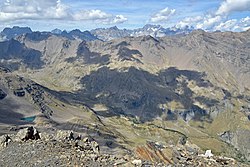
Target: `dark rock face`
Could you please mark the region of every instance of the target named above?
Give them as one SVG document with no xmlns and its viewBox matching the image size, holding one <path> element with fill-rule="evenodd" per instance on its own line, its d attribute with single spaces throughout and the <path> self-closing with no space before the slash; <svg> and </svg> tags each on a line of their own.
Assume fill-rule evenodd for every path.
<svg viewBox="0 0 250 167">
<path fill-rule="evenodd" d="M 10 142 L 12 142 L 12 139 L 8 136 L 10 135 L 2 135 L 4 136 L 0 136 L 0 150 L 2 146 L 3 149 L 3 147 L 7 147 Z"/>
<path fill-rule="evenodd" d="M 1 33 L 1 35 L 6 36 L 6 39 L 11 39 L 23 34 L 30 33 L 32 33 L 32 30 L 28 27 L 21 27 L 15 26 L 11 28 L 5 28 Z"/>
<path fill-rule="evenodd" d="M 40 41 L 48 39 L 51 35 L 51 33 L 43 32 L 34 32 L 26 34 L 25 33 L 25 38 L 30 40 L 33 41 Z"/>
<path fill-rule="evenodd" d="M 28 48 L 23 44 L 22 44 L 16 40 L 12 39 L 9 41 L 0 42 L 0 59 L 2 59 L 6 61 L 10 61 L 9 66 L 14 63 L 17 63 L 18 66 L 20 66 L 20 62 L 15 62 L 21 60 L 21 62 L 25 64 L 28 67 L 32 69 L 37 69 L 42 67 L 44 63 L 41 59 L 42 55 L 41 52 L 38 51 L 33 49 Z M 8 66 L 8 64 L 3 64 L 6 66 Z"/>
<path fill-rule="evenodd" d="M 57 32 L 57 35 L 60 35 L 67 38 L 72 40 L 75 39 L 80 39 L 85 41 L 89 41 L 98 40 L 98 38 L 94 35 L 92 34 L 88 31 L 81 32 L 79 29 L 74 29 L 76 30 L 69 31 L 71 32 L 63 31 L 59 34 Z"/>
<path fill-rule="evenodd" d="M 229 131 L 227 131 L 223 132 L 221 135 L 220 133 L 220 138 L 224 141 L 228 143 L 231 143 L 234 136 L 234 134 L 233 133 Z"/>
<path fill-rule="evenodd" d="M 27 127 L 29 128 L 22 129 L 17 133 L 16 137 L 18 141 L 23 141 L 32 140 L 36 140 L 40 139 L 40 136 L 38 131 L 33 127 Z"/>
<path fill-rule="evenodd" d="M 81 60 L 81 59 L 85 62 L 83 63 L 90 64 L 99 64 L 103 65 L 109 63 L 109 59 L 110 55 L 100 55 L 100 54 L 95 52 L 91 52 L 88 47 L 86 42 L 84 41 L 80 43 L 77 50 L 77 56 L 73 58 L 70 58 L 66 59 L 66 61 L 71 62 L 73 62 L 77 60 Z"/>
<path fill-rule="evenodd" d="M 3 67 L 0 66 L 0 72 L 7 73 L 11 72 L 11 70 L 7 68 Z"/>
<path fill-rule="evenodd" d="M 4 99 L 7 95 L 1 88 L 0 91 L 0 100 Z"/>
<path fill-rule="evenodd" d="M 32 100 L 34 103 L 34 104 L 38 105 L 42 113 L 48 118 L 51 116 L 52 116 L 53 112 L 48 106 L 44 100 L 44 92 L 43 87 L 35 83 L 31 83 L 27 84 L 24 88 L 24 92 L 25 94 L 25 90 L 30 96 L 31 94 Z"/>
<path fill-rule="evenodd" d="M 195 105 L 192 105 L 190 109 L 180 113 L 180 114 L 183 118 L 185 121 L 192 120 L 192 119 L 195 120 L 202 120 L 202 117 L 206 116 L 207 114 L 206 110 L 202 109 L 199 107 Z"/>
<path fill-rule="evenodd" d="M 1 83 L 3 85 L 4 91 L 0 88 L 0 96 L 1 96 L 0 100 L 6 97 L 7 93 L 3 92 L 6 90 L 9 94 L 13 93 L 16 96 L 21 98 L 26 101 L 27 100 L 33 104 L 34 104 L 34 107 L 38 107 L 45 117 L 49 118 L 53 113 L 48 104 L 48 100 L 46 99 L 45 98 L 45 90 L 49 90 L 32 81 L 22 77 L 18 76 L 5 74 L 1 73 L 2 74 Z M 16 108 L 18 108 L 24 104 L 22 103 L 15 103 L 15 100 L 10 99 L 6 99 L 6 103 L 10 105 L 7 106 L 13 106 L 8 109 L 8 112 L 13 112 L 13 115 L 10 116 L 14 118 L 13 119 L 17 118 L 19 122 L 19 120 L 26 120 L 25 118 L 28 120 L 29 117 L 27 117 L 22 116 L 17 113 L 15 113 Z M 0 108 L 1 112 L 5 112 L 6 109 L 2 108 Z M 9 114 L 3 114 L 3 116 L 7 118 Z M 21 121 L 22 125 L 24 121 Z M 16 100 L 20 100 L 22 99 L 18 99 Z M 5 121 L 8 122 L 8 120 Z"/>
<path fill-rule="evenodd" d="M 171 121 L 176 120 L 177 120 L 178 117 L 177 114 L 176 115 L 173 111 L 169 110 L 168 109 L 166 116 L 166 120 L 173 120 Z"/>
<path fill-rule="evenodd" d="M 14 92 L 13 92 L 15 96 L 21 97 L 25 96 L 25 92 L 23 88 L 18 89 L 14 90 Z"/>
<path fill-rule="evenodd" d="M 126 47 L 121 47 L 119 48 L 118 57 L 119 55 L 119 60 L 123 61 L 127 60 L 131 61 L 135 61 L 139 63 L 142 63 L 138 58 L 134 57 L 136 55 L 140 57 L 142 57 L 142 53 L 141 55 L 140 51 L 136 50 L 132 50 Z"/>
</svg>

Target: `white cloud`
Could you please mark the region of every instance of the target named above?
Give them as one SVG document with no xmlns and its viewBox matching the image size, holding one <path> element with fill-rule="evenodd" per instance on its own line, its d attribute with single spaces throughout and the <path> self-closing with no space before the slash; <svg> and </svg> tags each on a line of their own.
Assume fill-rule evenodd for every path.
<svg viewBox="0 0 250 167">
<path fill-rule="evenodd" d="M 43 20 L 52 19 L 59 20 L 82 21 L 97 21 L 100 23 L 109 24 L 116 24 L 124 22 L 128 20 L 122 15 L 112 15 L 100 10 L 81 10 L 77 12 L 73 12 L 73 11 L 70 7 L 63 3 L 59 0 L 44 0 L 40 1 L 36 0 L 6 0 L 3 2 L 0 1 L 0 21 L 5 22 L 15 21 L 22 20 Z"/>
<path fill-rule="evenodd" d="M 74 20 L 98 20 L 107 19 L 113 16 L 110 14 L 108 14 L 100 10 L 83 10 L 79 12 L 78 12 L 73 15 Z"/>
<path fill-rule="evenodd" d="M 230 30 L 232 31 L 243 30 L 245 26 L 242 25 L 243 20 L 240 20 L 240 21 L 236 19 L 227 20 L 228 14 L 229 16 L 232 12 L 249 11 L 250 11 L 250 0 L 226 0 L 224 1 L 223 1 L 215 13 L 216 14 L 210 14 L 205 16 L 203 22 L 197 24 L 196 28 L 201 28 L 209 30 L 217 30 L 226 31 Z M 240 26 L 244 26 L 242 28 L 238 27 Z"/>
<path fill-rule="evenodd" d="M 112 24 L 122 23 L 128 20 L 127 18 L 122 15 L 116 15 L 115 18 L 114 17 L 111 21 L 111 25 Z"/>
<path fill-rule="evenodd" d="M 237 22 L 237 20 L 236 19 L 233 19 L 229 20 L 225 21 L 227 22 L 223 22 L 218 25 L 214 27 L 214 30 L 219 30 L 224 31 L 231 30 L 236 26 Z"/>
<path fill-rule="evenodd" d="M 225 0 L 221 5 L 218 10 L 217 9 L 216 15 L 224 15 L 224 14 L 226 15 L 232 12 L 237 11 L 250 11 L 250 0 Z"/>
<path fill-rule="evenodd" d="M 49 7 L 48 10 L 44 10 L 46 11 L 45 13 L 45 17 L 47 16 L 48 18 L 57 19 L 62 19 L 69 18 L 70 16 L 70 12 L 69 7 L 62 3 L 60 2 L 62 1 L 58 0 L 56 1 L 56 5 L 54 6 Z M 50 2 L 52 2 L 51 0 Z"/>
<path fill-rule="evenodd" d="M 249 17 L 244 18 L 240 20 L 234 19 L 228 20 L 228 16 L 233 12 L 248 11 L 250 11 L 250 0 L 224 0 L 215 12 L 213 13 L 210 12 L 202 17 L 199 16 L 186 18 L 182 20 L 178 23 L 177 22 L 176 27 L 183 27 L 187 25 L 191 25 L 198 29 L 202 29 L 211 31 L 211 30 L 232 31 L 243 31 L 247 29 L 248 29 L 250 24 L 248 20 L 250 20 Z"/>
<path fill-rule="evenodd" d="M 122 15 L 117 15 L 115 16 L 111 14 L 106 13 L 100 10 L 84 10 L 79 12 L 78 12 L 73 15 L 73 19 L 76 20 L 90 20 L 100 22 L 104 24 L 118 24 L 123 23 L 128 20 L 127 19 L 127 18 Z"/>
<path fill-rule="evenodd" d="M 250 24 L 250 17 L 248 16 L 245 18 L 243 18 L 241 19 L 242 23 Z"/>
<path fill-rule="evenodd" d="M 235 19 L 228 20 L 224 22 L 223 22 L 218 25 L 214 27 L 214 30 L 229 31 L 245 31 L 249 29 L 250 29 L 250 17 L 246 17 L 239 20 Z"/>
<path fill-rule="evenodd" d="M 220 23 L 222 21 L 223 17 L 219 15 L 214 16 L 212 15 L 208 15 L 204 17 L 202 21 L 203 22 L 197 23 L 196 28 L 200 29 L 204 29 L 207 30 L 211 29 L 216 25 Z"/>
<path fill-rule="evenodd" d="M 176 28 L 185 28 L 186 26 L 190 26 L 188 27 L 192 26 L 196 26 L 197 23 L 203 20 L 203 17 L 199 16 L 194 16 L 196 17 L 187 17 L 182 20 L 175 25 Z"/>
<path fill-rule="evenodd" d="M 225 18 L 233 12 L 239 12 L 246 11 L 250 11 L 250 0 L 226 0 L 224 1 L 223 1 L 218 9 L 215 14 L 217 15 L 215 16 L 225 17 Z M 235 19 L 227 20 L 225 19 L 219 23 L 219 24 L 214 27 L 214 30 L 229 31 L 244 31 L 250 28 L 250 17 L 246 17 L 239 20 Z"/>
<path fill-rule="evenodd" d="M 69 13 L 68 8 L 66 5 L 62 4 L 60 0 L 44 0 L 39 2 L 34 0 L 6 0 L 2 6 L 0 8 L 0 21 L 10 21 L 26 19 L 32 19 L 36 20 L 47 19 L 61 19 L 69 17 Z"/>
<path fill-rule="evenodd" d="M 151 17 L 150 21 L 154 23 L 158 23 L 161 22 L 166 21 L 174 14 L 176 10 L 174 9 L 169 9 L 167 6 L 166 8 L 161 10 L 153 15 Z"/>
</svg>

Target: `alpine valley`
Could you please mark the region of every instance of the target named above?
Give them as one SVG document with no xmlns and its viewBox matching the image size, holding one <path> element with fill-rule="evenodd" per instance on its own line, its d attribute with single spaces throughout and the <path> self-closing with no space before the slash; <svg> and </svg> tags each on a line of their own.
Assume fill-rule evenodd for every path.
<svg viewBox="0 0 250 167">
<path fill-rule="evenodd" d="M 13 166 L 18 165 L 18 158 L 25 160 L 25 166 L 42 166 L 46 164 L 55 165 L 60 162 L 69 163 L 68 166 L 80 166 L 84 164 L 88 166 L 158 166 L 174 165 L 195 166 L 209 165 L 214 166 L 247 166 L 250 161 L 250 30 L 242 32 L 207 32 L 187 27 L 182 29 L 170 28 L 165 28 L 155 25 L 147 25 L 142 28 L 132 30 L 120 29 L 116 27 L 96 29 L 88 31 L 73 30 L 69 32 L 56 29 L 50 32 L 33 32 L 29 27 L 20 27 L 6 28 L 1 32 L 0 53 L 0 121 L 0 166 Z M 24 154 L 23 152 L 31 153 L 33 149 L 37 154 Z M 68 160 L 67 156 L 72 157 L 74 153 L 75 159 Z M 96 142 L 100 150 L 96 151 Z M 39 137 L 34 133 L 39 130 Z M 16 154 L 15 158 L 7 155 Z M 22 139 L 18 146 L 18 139 Z"/>
</svg>

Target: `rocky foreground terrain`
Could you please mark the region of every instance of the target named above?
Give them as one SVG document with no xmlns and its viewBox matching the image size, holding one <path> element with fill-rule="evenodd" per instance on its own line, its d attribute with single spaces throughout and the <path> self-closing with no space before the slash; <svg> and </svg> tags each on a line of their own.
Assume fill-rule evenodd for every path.
<svg viewBox="0 0 250 167">
<path fill-rule="evenodd" d="M 13 166 L 62 166 L 91 166 L 95 167 L 100 166 L 167 166 L 245 166 L 244 165 L 231 158 L 215 156 L 209 150 L 204 154 L 200 154 L 201 150 L 197 146 L 189 144 L 169 145 L 167 146 L 152 142 L 148 142 L 146 147 L 141 147 L 136 151 L 140 151 L 144 156 L 148 156 L 153 159 L 157 156 L 161 159 L 153 163 L 152 161 L 144 161 L 130 153 L 123 155 L 113 155 L 104 153 L 98 143 L 92 138 L 75 133 L 71 131 L 67 131 L 57 130 L 51 133 L 45 132 L 40 133 L 34 127 L 29 127 L 18 130 L 17 134 L 12 134 L 0 136 L 0 165 L 12 167 Z M 170 150 L 171 155 L 167 156 L 162 153 L 167 150 Z"/>
</svg>

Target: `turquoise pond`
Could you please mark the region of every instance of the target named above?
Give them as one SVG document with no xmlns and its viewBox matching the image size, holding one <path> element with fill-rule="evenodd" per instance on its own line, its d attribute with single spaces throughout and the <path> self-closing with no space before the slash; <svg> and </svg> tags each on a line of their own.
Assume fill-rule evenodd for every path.
<svg viewBox="0 0 250 167">
<path fill-rule="evenodd" d="M 25 117 L 20 119 L 28 122 L 33 122 L 35 120 L 36 116 L 33 116 L 29 117 Z"/>
</svg>

